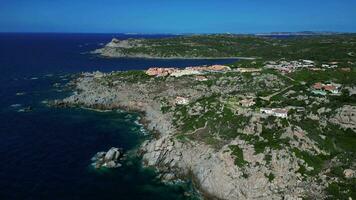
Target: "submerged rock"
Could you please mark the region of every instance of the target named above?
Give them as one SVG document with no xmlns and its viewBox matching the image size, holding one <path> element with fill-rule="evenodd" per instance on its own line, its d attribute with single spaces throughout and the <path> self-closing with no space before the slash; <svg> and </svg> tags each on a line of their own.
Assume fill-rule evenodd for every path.
<svg viewBox="0 0 356 200">
<path fill-rule="evenodd" d="M 98 152 L 91 160 L 93 161 L 92 166 L 93 166 L 98 169 L 103 167 L 110 168 L 114 168 L 121 167 L 121 165 L 119 162 L 119 161 L 122 156 L 122 150 L 118 148 L 113 147 L 108 150 L 110 151 L 104 152 Z"/>
<path fill-rule="evenodd" d="M 18 112 L 30 112 L 34 109 L 30 106 L 27 106 L 27 107 L 19 109 Z"/>
</svg>

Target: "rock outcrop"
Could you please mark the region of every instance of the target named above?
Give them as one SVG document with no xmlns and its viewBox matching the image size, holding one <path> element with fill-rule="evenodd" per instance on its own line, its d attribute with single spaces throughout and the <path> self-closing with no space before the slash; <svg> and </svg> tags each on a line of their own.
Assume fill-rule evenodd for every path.
<svg viewBox="0 0 356 200">
<path fill-rule="evenodd" d="M 354 129 L 352 130 L 356 131 L 356 106 L 346 105 L 336 110 L 336 113 L 334 117 L 330 119 L 330 122 L 341 126 L 341 127 L 346 129 L 349 128 Z"/>
<path fill-rule="evenodd" d="M 91 164 L 97 169 L 105 167 L 106 168 L 116 168 L 121 166 L 121 163 L 120 165 L 119 160 L 122 156 L 121 150 L 118 148 L 113 147 L 108 150 L 110 151 L 104 152 L 98 152 L 92 159 L 93 163 Z"/>
</svg>

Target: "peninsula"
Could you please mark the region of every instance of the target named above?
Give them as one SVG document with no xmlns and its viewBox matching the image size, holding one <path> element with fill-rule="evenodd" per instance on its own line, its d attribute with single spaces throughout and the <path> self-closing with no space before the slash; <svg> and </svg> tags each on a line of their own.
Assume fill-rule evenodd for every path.
<svg viewBox="0 0 356 200">
<path fill-rule="evenodd" d="M 122 109 L 142 113 L 145 127 L 153 133 L 152 137 L 141 145 L 139 152 L 146 166 L 155 167 L 160 173 L 161 180 L 190 179 L 205 198 L 230 200 L 241 199 L 345 199 L 355 198 L 356 172 L 356 57 L 356 35 L 336 35 L 301 37 L 295 37 L 284 39 L 249 36 L 221 35 L 198 35 L 159 39 L 126 40 L 122 41 L 114 39 L 103 48 L 95 51 L 103 56 L 112 57 L 186 58 L 201 57 L 252 57 L 256 60 L 242 60 L 229 65 L 195 66 L 184 68 L 161 68 L 153 67 L 145 71 L 130 71 L 106 73 L 97 72 L 80 74 L 71 83 L 75 93 L 69 97 L 52 102 L 58 106 L 81 106 L 99 109 Z"/>
</svg>

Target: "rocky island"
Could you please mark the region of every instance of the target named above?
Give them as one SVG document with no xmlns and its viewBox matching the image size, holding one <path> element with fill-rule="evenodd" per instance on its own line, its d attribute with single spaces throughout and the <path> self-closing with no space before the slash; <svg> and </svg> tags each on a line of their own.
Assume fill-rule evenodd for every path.
<svg viewBox="0 0 356 200">
<path fill-rule="evenodd" d="M 253 56 L 260 59 L 240 61 L 227 66 L 194 66 L 183 69 L 173 68 L 151 68 L 146 71 L 132 71 L 105 73 L 97 72 L 80 74 L 71 83 L 75 93 L 67 98 L 52 102 L 58 106 L 83 106 L 98 109 L 122 109 L 141 113 L 145 127 L 153 133 L 151 139 L 144 142 L 138 152 L 142 157 L 145 166 L 155 167 L 160 173 L 163 180 L 190 179 L 206 199 L 240 199 L 349 199 L 355 197 L 356 143 L 356 60 L 351 56 L 347 57 L 349 52 L 356 52 L 354 36 L 325 36 L 285 40 L 217 35 L 219 36 L 193 36 L 188 38 L 158 39 L 153 43 L 161 42 L 162 46 L 154 46 L 155 50 L 167 45 L 169 54 L 145 53 L 142 57 L 156 55 L 160 57 L 185 56 L 180 49 L 172 48 L 171 41 L 187 44 L 187 55 L 202 56 Z M 140 55 L 124 52 L 128 49 L 143 52 L 147 48 L 138 40 L 120 41 L 114 40 L 96 53 L 112 57 Z M 216 51 L 202 46 L 200 51 L 199 42 L 207 40 L 218 42 L 211 44 L 217 49 L 223 49 L 207 55 L 206 51 Z M 238 44 L 226 43 L 227 39 L 239 42 L 241 51 L 224 51 L 222 50 Z M 299 44 L 303 44 L 297 52 L 294 48 Z M 195 54 L 191 54 L 192 46 L 196 46 Z M 263 51 L 271 48 L 268 54 Z M 341 51 L 334 54 L 335 49 Z M 188 40 L 195 40 L 194 44 Z"/>
<path fill-rule="evenodd" d="M 122 156 L 121 149 L 113 147 L 106 152 L 98 152 L 92 159 L 93 162 L 92 165 L 93 166 L 97 169 L 104 168 L 102 167 L 111 168 L 116 168 L 121 166 L 121 163 L 120 165 L 119 160 Z"/>
</svg>

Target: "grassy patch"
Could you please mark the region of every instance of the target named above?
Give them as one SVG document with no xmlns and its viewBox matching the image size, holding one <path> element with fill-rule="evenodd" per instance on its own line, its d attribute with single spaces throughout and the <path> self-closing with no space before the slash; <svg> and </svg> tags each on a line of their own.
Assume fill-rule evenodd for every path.
<svg viewBox="0 0 356 200">
<path fill-rule="evenodd" d="M 240 166 L 238 167 L 242 167 L 246 165 L 247 163 L 244 159 L 243 152 L 241 148 L 240 148 L 236 145 L 230 145 L 229 147 L 232 151 L 232 155 L 236 156 L 235 157 L 235 165 Z"/>
</svg>

